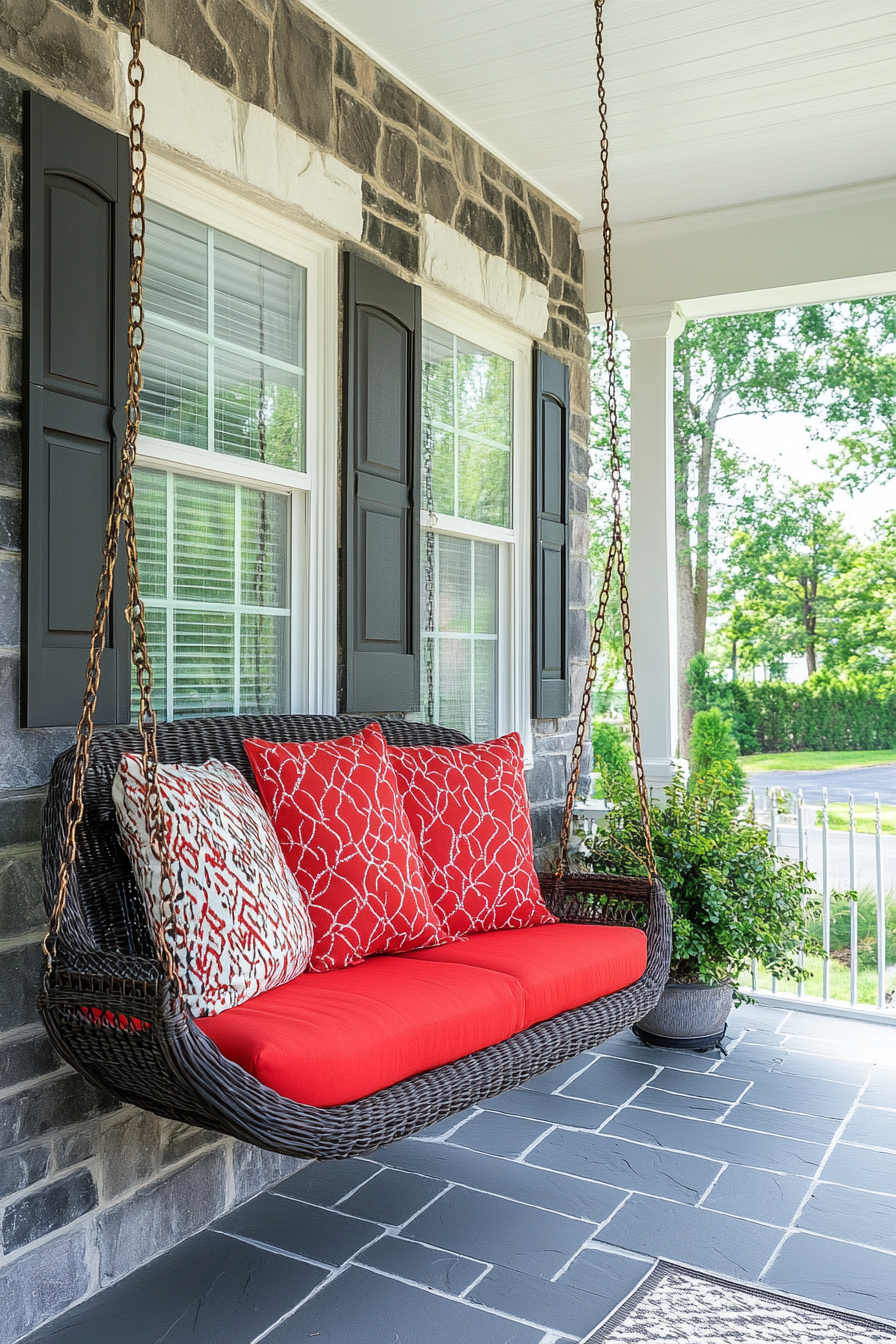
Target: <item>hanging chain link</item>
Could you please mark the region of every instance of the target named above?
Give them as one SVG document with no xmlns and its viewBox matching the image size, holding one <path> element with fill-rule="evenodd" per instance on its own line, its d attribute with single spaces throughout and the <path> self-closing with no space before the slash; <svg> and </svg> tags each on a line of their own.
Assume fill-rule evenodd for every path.
<svg viewBox="0 0 896 1344">
<path fill-rule="evenodd" d="M 620 455 L 617 392 L 617 369 L 611 259 L 611 229 L 609 219 L 609 148 L 603 39 L 603 12 L 605 0 L 595 0 L 595 37 L 600 135 L 602 236 L 603 240 L 603 284 L 605 337 L 613 528 L 592 634 L 587 668 L 558 850 L 558 868 L 561 876 L 568 871 L 568 853 L 573 811 L 579 782 L 584 745 L 589 722 L 590 707 L 614 570 L 618 577 L 626 690 L 646 862 L 652 880 L 656 875 L 650 816 L 650 801 L 643 764 L 631 641 L 631 624 L 622 523 L 621 494 L 622 469 Z"/>
<path fill-rule="evenodd" d="M 124 523 L 127 561 L 128 619 L 131 629 L 131 652 L 139 693 L 139 724 L 143 740 L 143 763 L 146 781 L 145 816 L 152 850 L 160 865 L 162 877 L 162 922 L 156 933 L 157 949 L 169 977 L 179 992 L 181 988 L 172 952 L 174 933 L 174 885 L 163 806 L 158 787 L 157 719 L 151 700 L 153 679 L 146 634 L 144 605 L 140 597 L 134 504 L 133 470 L 136 458 L 142 383 L 141 358 L 144 341 L 143 278 L 145 247 L 145 187 L 146 155 L 144 135 L 145 107 L 140 96 L 145 73 L 140 54 L 145 19 L 142 0 L 130 0 L 129 28 L 132 53 L 127 74 L 132 93 L 129 109 L 129 152 L 131 175 L 129 206 L 130 261 L 127 394 L 125 428 L 119 472 L 103 543 L 103 558 L 87 670 L 82 714 L 77 729 L 71 791 L 66 814 L 66 833 L 60 863 L 57 891 L 44 943 L 47 971 L 51 971 L 55 948 L 73 872 L 78 831 L 84 812 L 84 788 L 89 759 L 120 531 Z"/>
</svg>

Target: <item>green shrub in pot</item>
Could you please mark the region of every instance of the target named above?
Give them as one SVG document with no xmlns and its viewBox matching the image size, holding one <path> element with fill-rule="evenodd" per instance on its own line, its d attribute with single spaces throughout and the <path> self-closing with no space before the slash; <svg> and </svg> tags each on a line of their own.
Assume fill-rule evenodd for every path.
<svg viewBox="0 0 896 1344">
<path fill-rule="evenodd" d="M 814 876 L 803 865 L 776 853 L 763 829 L 740 811 L 740 783 L 731 762 L 717 760 L 688 784 L 679 776 L 666 792 L 665 802 L 651 805 L 652 835 L 658 873 L 668 891 L 673 917 L 673 943 L 670 981 L 735 985 L 754 957 L 777 977 L 800 981 L 808 974 L 799 964 L 801 951 L 818 954 L 822 947 L 809 933 L 809 924 L 821 907 L 811 884 Z M 590 871 L 631 875 L 644 875 L 644 845 L 640 813 L 633 783 L 617 775 L 613 809 L 600 829 L 583 840 L 578 855 L 580 865 Z M 737 1002 L 748 997 L 734 989 Z"/>
</svg>

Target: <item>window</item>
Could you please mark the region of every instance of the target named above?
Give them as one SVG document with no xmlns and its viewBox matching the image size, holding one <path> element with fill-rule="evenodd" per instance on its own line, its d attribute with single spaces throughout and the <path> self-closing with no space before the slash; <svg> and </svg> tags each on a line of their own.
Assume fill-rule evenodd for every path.
<svg viewBox="0 0 896 1344">
<path fill-rule="evenodd" d="M 232 201 L 208 202 L 208 187 L 192 206 L 180 180 L 165 201 L 152 201 L 147 208 L 146 314 L 140 450 L 135 478 L 138 544 L 157 711 L 166 720 L 204 714 L 255 713 L 334 707 L 307 661 L 310 650 L 327 641 L 326 620 L 310 640 L 308 623 L 320 609 L 307 591 L 329 560 L 335 583 L 335 556 L 319 545 L 311 558 L 311 536 L 331 542 L 333 529 L 314 506 L 315 468 L 321 476 L 320 430 L 322 359 L 308 379 L 308 322 L 320 316 L 319 255 L 304 253 L 300 231 L 241 201 L 235 230 Z"/>
<path fill-rule="evenodd" d="M 520 412 L 520 397 L 527 395 L 528 349 L 510 346 L 505 336 L 483 330 L 482 339 L 472 339 L 470 318 L 446 312 L 442 322 L 425 321 L 423 340 L 423 477 L 421 619 L 422 661 L 421 715 L 482 741 L 514 728 L 527 733 L 528 717 L 523 711 L 528 660 L 522 656 L 519 590 L 524 547 L 517 520 L 524 517 L 529 444 L 520 429 L 527 419 Z M 434 316 L 432 302 L 424 310 Z"/>
</svg>

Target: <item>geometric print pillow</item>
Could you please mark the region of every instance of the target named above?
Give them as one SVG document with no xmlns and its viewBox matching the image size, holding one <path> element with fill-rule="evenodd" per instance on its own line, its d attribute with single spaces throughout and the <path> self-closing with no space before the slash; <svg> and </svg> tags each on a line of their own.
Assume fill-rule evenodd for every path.
<svg viewBox="0 0 896 1344">
<path fill-rule="evenodd" d="M 159 765 L 158 782 L 165 820 L 175 888 L 173 958 L 184 989 L 184 1002 L 193 1016 L 214 1015 L 303 973 L 311 956 L 313 933 L 305 904 L 284 860 L 274 830 L 254 792 L 234 767 L 213 759 L 202 765 Z M 126 754 L 111 786 L 121 837 L 156 931 L 162 924 L 161 866 L 151 849 L 144 811 L 145 778 L 141 756 Z"/>
<path fill-rule="evenodd" d="M 305 897 L 315 933 L 310 970 L 320 971 L 350 966 L 378 953 L 398 953 L 443 942 L 441 923 L 428 897 L 415 841 L 404 813 L 382 731 L 375 722 L 354 735 L 317 742 L 274 743 L 252 738 L 244 742 L 266 810 L 271 818 L 288 865 Z"/>
<path fill-rule="evenodd" d="M 431 901 L 443 921 L 447 938 L 454 939 L 478 932 L 520 928 L 557 922 L 544 903 L 534 868 L 532 833 L 523 766 L 523 747 L 519 734 L 513 733 L 494 741 L 458 747 L 389 748 L 404 807 L 417 842 Z"/>
</svg>

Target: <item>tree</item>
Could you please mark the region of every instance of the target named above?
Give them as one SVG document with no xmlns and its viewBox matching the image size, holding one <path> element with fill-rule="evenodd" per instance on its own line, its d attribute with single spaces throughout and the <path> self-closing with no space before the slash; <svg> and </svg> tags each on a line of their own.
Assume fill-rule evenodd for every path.
<svg viewBox="0 0 896 1344">
<path fill-rule="evenodd" d="M 789 654 L 805 655 L 809 677 L 819 669 L 819 648 L 826 650 L 838 636 L 844 594 L 853 593 L 852 602 L 871 599 L 871 593 L 859 594 L 854 585 L 859 548 L 843 526 L 842 515 L 833 510 L 834 483 L 800 484 L 787 477 L 777 478 L 768 470 L 761 475 L 759 487 L 743 496 L 741 521 L 732 538 L 723 595 L 733 597 L 736 626 L 742 637 L 748 615 L 755 642 L 751 655 L 754 663 Z"/>
<path fill-rule="evenodd" d="M 807 371 L 795 338 L 796 317 L 793 310 L 718 318 L 689 323 L 676 343 L 674 362 L 674 410 L 679 668 L 682 739 L 687 740 L 690 724 L 686 676 L 692 658 L 705 649 L 713 539 L 721 532 L 717 512 L 729 504 L 744 464 L 720 438 L 719 425 L 732 416 L 746 414 L 768 415 L 777 411 L 812 411 L 817 399 L 817 389 Z"/>
<path fill-rule="evenodd" d="M 829 461 L 841 484 L 854 491 L 896 477 L 896 295 L 824 305 L 803 309 L 799 330 L 811 353 L 811 376 L 821 389 L 825 420 L 837 434 L 840 446 Z"/>
</svg>

